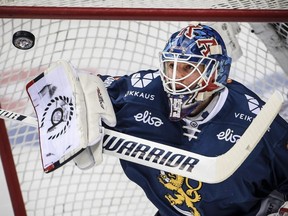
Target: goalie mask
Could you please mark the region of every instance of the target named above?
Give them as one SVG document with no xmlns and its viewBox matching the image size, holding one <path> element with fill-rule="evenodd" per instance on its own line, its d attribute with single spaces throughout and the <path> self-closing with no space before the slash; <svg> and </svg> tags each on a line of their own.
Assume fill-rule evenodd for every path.
<svg viewBox="0 0 288 216">
<path fill-rule="evenodd" d="M 189 25 L 189 26 L 175 33 L 171 36 L 164 49 L 160 54 L 160 72 L 164 89 L 168 94 L 170 105 L 170 119 L 176 121 L 182 119 L 188 115 L 203 101 L 224 87 L 229 74 L 231 63 L 231 58 L 227 56 L 227 51 L 224 42 L 219 34 L 215 30 L 210 27 L 202 25 Z"/>
</svg>

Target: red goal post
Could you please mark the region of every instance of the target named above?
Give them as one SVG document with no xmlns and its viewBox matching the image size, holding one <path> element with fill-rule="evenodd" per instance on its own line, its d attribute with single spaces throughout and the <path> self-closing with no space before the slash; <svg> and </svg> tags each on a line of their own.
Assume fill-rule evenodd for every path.
<svg viewBox="0 0 288 216">
<path fill-rule="evenodd" d="M 0 4 L 0 26 L 2 33 L 0 52 L 0 103 L 2 108 L 30 115 L 35 115 L 25 90 L 25 84 L 58 59 L 68 59 L 78 68 L 95 73 L 119 75 L 129 74 L 138 70 L 158 67 L 158 53 L 163 47 L 169 36 L 192 21 L 208 21 L 221 30 L 224 25 L 228 26 L 236 39 L 229 44 L 232 48 L 239 45 L 240 49 L 231 69 L 231 77 L 242 82 L 255 91 L 266 100 L 274 90 L 279 90 L 285 96 L 285 104 L 281 113 L 286 120 L 288 119 L 287 106 L 288 84 L 288 38 L 288 1 L 263 1 L 262 5 L 239 1 L 207 1 L 203 7 L 203 1 L 185 1 L 180 5 L 173 6 L 172 1 L 126 1 L 76 1 L 54 1 L 46 7 L 39 2 L 7 0 Z M 141 190 L 127 179 L 123 173 L 117 159 L 105 156 L 103 164 L 85 172 L 79 170 L 71 163 L 50 174 L 46 174 L 42 171 L 38 143 L 37 129 L 13 122 L 0 120 L 0 153 L 15 215 L 144 215 L 153 215 L 156 210 Z M 29 50 L 18 50 L 11 43 L 13 33 L 20 30 L 26 30 L 35 34 L 35 46 Z M 154 8 L 148 7 L 150 3 Z"/>
</svg>

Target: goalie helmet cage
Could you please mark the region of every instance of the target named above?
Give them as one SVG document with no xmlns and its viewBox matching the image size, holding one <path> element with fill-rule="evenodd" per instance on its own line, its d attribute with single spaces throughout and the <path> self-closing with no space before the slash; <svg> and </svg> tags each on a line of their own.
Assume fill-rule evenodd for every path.
<svg viewBox="0 0 288 216">
<path fill-rule="evenodd" d="M 44 1 L 50 5 L 44 5 L 39 1 L 8 1 L 0 2 L 1 29 L 2 33 L 0 51 L 0 101 L 2 108 L 30 115 L 35 115 L 25 90 L 25 85 L 55 61 L 62 59 L 70 60 L 77 68 L 93 73 L 124 75 L 143 69 L 158 68 L 158 54 L 171 34 L 193 21 L 208 21 L 226 37 L 226 42 L 234 59 L 231 71 L 231 77 L 243 83 L 265 99 L 269 97 L 274 90 L 279 90 L 286 99 L 281 115 L 287 120 L 288 68 L 287 62 L 288 4 L 287 0 L 259 1 L 226 0 L 216 1 L 191 0 L 183 1 L 115 1 L 110 0 L 104 1 Z M 15 215 L 126 215 L 155 215 L 156 208 L 148 201 L 141 189 L 127 179 L 116 158 L 105 156 L 103 164 L 86 171 L 81 171 L 70 163 L 48 175 L 42 171 L 37 129 L 23 124 L 1 120 L 0 153 Z M 13 46 L 11 41 L 14 33 L 20 30 L 30 31 L 35 37 L 35 46 L 28 50 L 20 50 Z"/>
</svg>

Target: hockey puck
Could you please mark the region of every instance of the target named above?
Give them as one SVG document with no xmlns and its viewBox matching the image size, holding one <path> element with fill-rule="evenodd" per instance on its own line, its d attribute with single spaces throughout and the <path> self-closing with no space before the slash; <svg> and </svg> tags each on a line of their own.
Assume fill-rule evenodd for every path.
<svg viewBox="0 0 288 216">
<path fill-rule="evenodd" d="M 22 50 L 27 50 L 33 47 L 35 42 L 35 37 L 32 33 L 27 31 L 24 31 L 20 30 L 22 31 L 17 31 L 13 36 L 12 42 L 15 47 Z"/>
</svg>

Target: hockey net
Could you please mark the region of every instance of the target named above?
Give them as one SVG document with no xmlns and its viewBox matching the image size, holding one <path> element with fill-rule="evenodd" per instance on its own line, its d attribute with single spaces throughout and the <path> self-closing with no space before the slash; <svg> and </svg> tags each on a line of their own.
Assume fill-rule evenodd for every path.
<svg viewBox="0 0 288 216">
<path fill-rule="evenodd" d="M 266 100 L 275 90 L 279 90 L 285 98 L 285 104 L 280 114 L 287 120 L 288 69 L 288 32 L 287 17 L 283 16 L 275 22 L 268 12 L 281 9 L 287 14 L 288 6 L 288 1 L 279 0 L 267 1 L 243 1 L 239 0 L 205 1 L 190 0 L 178 2 L 175 7 L 176 1 L 88 1 L 45 1 L 47 5 L 42 5 L 40 1 L 19 1 L 5 0 L 0 3 L 0 10 L 12 11 L 9 13 L 1 13 L 0 28 L 2 33 L 0 51 L 0 103 L 2 108 L 13 111 L 35 116 L 34 112 L 25 90 L 26 83 L 43 71 L 52 63 L 60 59 L 70 60 L 77 68 L 96 73 L 116 75 L 124 75 L 143 69 L 158 68 L 158 54 L 171 34 L 190 23 L 189 17 L 178 17 L 188 9 L 204 9 L 208 16 L 199 17 L 199 21 L 211 21 L 215 27 L 224 30 L 231 28 L 228 37 L 228 43 L 234 58 L 230 77 L 243 83 L 256 92 Z M 14 212 L 30 215 L 127 215 L 154 215 L 156 211 L 155 207 L 149 202 L 142 191 L 124 175 L 116 158 L 104 156 L 104 163 L 87 171 L 81 171 L 74 166 L 72 162 L 50 174 L 46 174 L 42 171 L 37 129 L 29 126 L 10 121 L 5 121 L 6 130 L 1 130 L 0 142 L 1 146 L 1 156 L 8 184 L 13 181 L 14 185 L 10 187 L 11 199 L 14 203 Z M 261 17 L 252 23 L 247 14 L 247 22 L 237 22 L 237 15 L 230 14 L 221 17 L 221 13 L 213 13 L 213 9 L 256 9 L 267 10 L 267 14 L 262 19 L 270 19 L 271 23 L 261 22 Z M 11 42 L 13 34 L 21 29 L 32 32 L 36 38 L 34 47 L 29 50 L 20 50 L 14 47 Z M 125 19 L 121 19 L 121 12 L 116 17 L 110 14 L 101 19 L 81 15 L 81 8 L 92 9 L 97 9 L 105 7 L 119 9 L 124 8 L 128 9 L 122 15 Z M 162 9 L 163 5 L 167 8 L 178 8 L 177 15 L 173 15 L 173 11 L 169 11 L 171 16 L 164 15 L 144 18 L 137 15 L 136 8 L 146 8 L 147 15 L 152 4 L 154 8 Z M 11 147 L 15 165 L 6 161 L 6 157 L 9 152 L 6 146 Z M 77 19 L 73 19 L 71 9 L 58 7 L 78 7 Z M 41 9 L 43 18 L 39 17 L 33 9 L 36 5 Z M 18 182 L 21 193 L 12 193 L 13 189 Z M 58 19 L 53 16 L 52 7 L 57 7 Z M 15 9 L 20 6 L 24 6 L 20 10 L 28 13 L 16 13 Z M 126 14 L 134 10 L 134 14 L 128 21 Z M 17 175 L 13 176 L 10 171 L 15 167 Z M 236 38 L 235 42 L 229 40 L 229 35 Z M 25 204 L 23 209 L 19 208 L 21 201 Z M 4 137 L 7 130 L 9 142 Z M 221 19 L 226 22 L 218 23 Z M 30 13 L 32 19 L 28 19 Z M 82 16 L 86 19 L 78 19 Z"/>
</svg>

